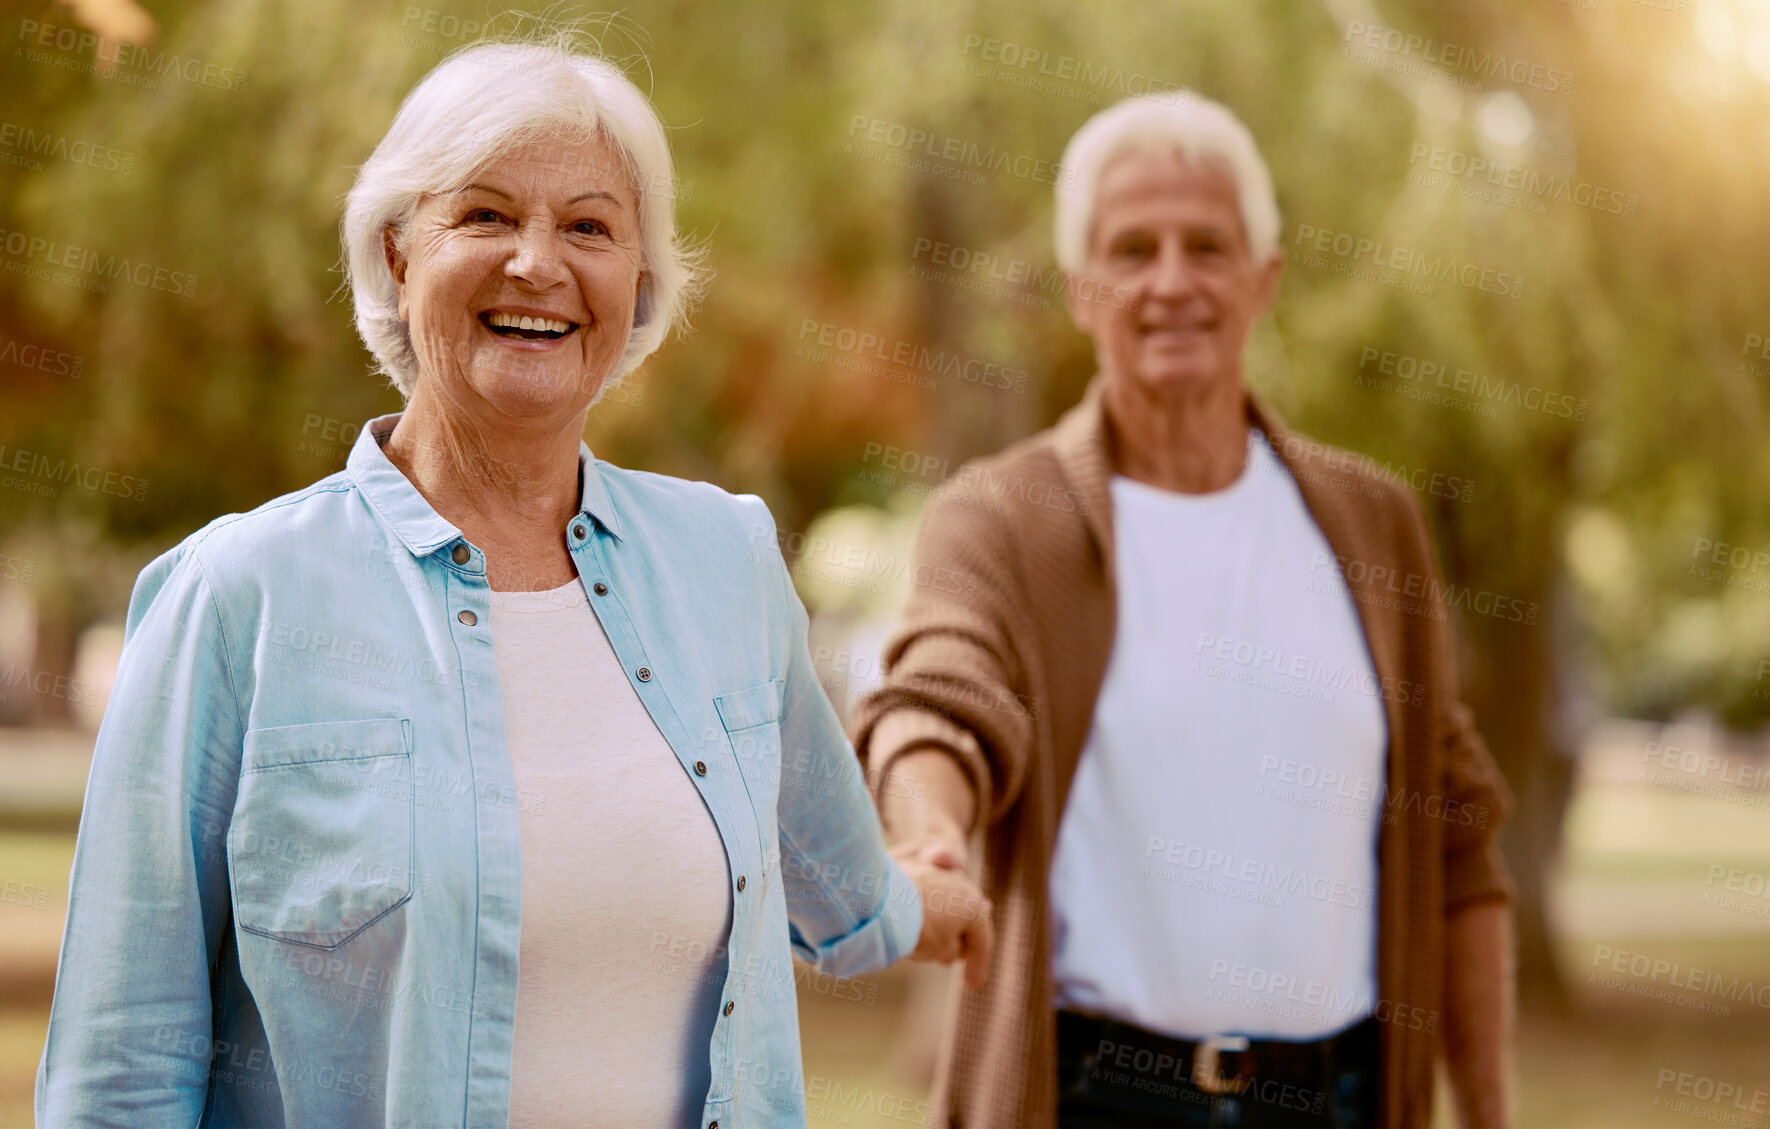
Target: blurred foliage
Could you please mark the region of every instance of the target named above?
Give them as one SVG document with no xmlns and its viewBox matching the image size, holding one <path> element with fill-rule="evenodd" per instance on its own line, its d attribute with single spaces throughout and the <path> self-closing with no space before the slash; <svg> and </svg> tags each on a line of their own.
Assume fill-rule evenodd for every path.
<svg viewBox="0 0 1770 1129">
<path fill-rule="evenodd" d="M 598 406 L 587 437 L 606 458 L 763 494 L 787 531 L 838 505 L 886 505 L 905 476 L 880 475 L 868 443 L 959 460 L 1032 432 L 1073 403 L 1093 364 L 1056 291 L 1008 283 L 1018 301 L 915 276 L 937 242 L 1050 271 L 1050 183 L 868 140 L 880 128 L 1052 163 L 1085 117 L 1143 81 L 1196 88 L 1233 106 L 1261 141 L 1278 185 L 1289 265 L 1274 316 L 1256 333 L 1249 376 L 1297 427 L 1390 464 L 1473 482 L 1468 501 L 1422 492 L 1454 582 L 1552 606 L 1594 694 L 1609 709 L 1650 715 L 1704 705 L 1745 726 L 1766 716 L 1758 663 L 1770 654 L 1770 594 L 1739 586 L 1770 571 L 1692 572 L 1701 543 L 1767 548 L 1764 361 L 1744 354 L 1749 335 L 1769 336 L 1770 13 L 1744 0 L 1695 0 L 1680 14 L 1625 0 L 1489 0 L 1468 4 L 1199 0 L 1119 7 L 1022 2 L 709 4 L 647 0 L 602 23 L 606 52 L 628 61 L 674 131 L 684 227 L 710 238 L 716 279 L 692 337 L 670 345 L 632 381 L 629 401 Z M 0 228 L 196 276 L 194 298 L 114 279 L 103 294 L 22 273 L 45 260 L 0 239 L 0 338 L 78 356 L 79 378 L 0 359 L 0 445 L 145 479 L 144 498 L 66 487 L 52 500 L 9 489 L 0 500 L 0 550 L 32 557 L 39 596 L 60 592 L 82 619 L 118 615 L 138 563 L 220 513 L 248 508 L 339 468 L 356 424 L 399 401 L 368 374 L 336 270 L 340 199 L 409 87 L 490 13 L 484 4 L 154 0 L 148 58 L 198 60 L 198 81 L 163 75 L 145 90 L 139 60 L 111 69 L 91 47 L 40 47 L 41 27 L 81 30 L 70 7 L 9 5 L 1 93 L 9 126 L 128 154 L 127 171 L 52 155 L 0 168 Z M 1477 264 L 1525 279 L 1519 298 L 1440 281 L 1429 296 L 1300 264 L 1299 224 Z M 1632 216 L 1550 197 L 1537 212 L 1408 182 L 1423 145 L 1633 196 Z M 939 377 L 929 389 L 815 359 L 823 325 L 945 350 L 1026 373 L 1024 394 Z M 1488 396 L 1478 412 L 1368 387 L 1372 348 L 1585 403 L 1580 420 Z M 1469 67 L 1434 65 L 1438 80 L 1377 66 L 1419 61 L 1363 42 L 1373 25 L 1574 76 L 1570 94 L 1487 75 L 1466 89 Z M 203 82 L 203 63 L 244 76 L 234 91 Z M 83 4 L 81 20 L 132 6 Z"/>
</svg>

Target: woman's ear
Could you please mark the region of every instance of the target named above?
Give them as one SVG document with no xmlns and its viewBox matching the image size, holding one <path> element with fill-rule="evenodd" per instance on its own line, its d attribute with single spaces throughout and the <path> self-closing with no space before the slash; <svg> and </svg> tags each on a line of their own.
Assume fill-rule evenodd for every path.
<svg viewBox="0 0 1770 1129">
<path fill-rule="evenodd" d="M 399 317 L 406 319 L 406 286 L 407 258 L 400 249 L 397 230 L 391 223 L 383 227 L 383 252 L 396 288 Z"/>
<path fill-rule="evenodd" d="M 636 281 L 636 298 L 633 324 L 634 328 L 640 328 L 648 324 L 652 314 L 652 283 L 650 273 L 643 270 Z"/>
</svg>

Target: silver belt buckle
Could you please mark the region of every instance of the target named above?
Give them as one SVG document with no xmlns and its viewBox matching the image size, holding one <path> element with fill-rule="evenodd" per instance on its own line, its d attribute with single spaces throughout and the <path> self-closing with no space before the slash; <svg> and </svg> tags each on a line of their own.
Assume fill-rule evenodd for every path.
<svg viewBox="0 0 1770 1129">
<path fill-rule="evenodd" d="M 1248 1038 L 1241 1036 L 1214 1036 L 1200 1041 L 1196 1044 L 1193 1068 L 1193 1082 L 1199 1089 L 1212 1094 L 1239 1092 L 1236 1083 L 1239 1079 L 1222 1079 L 1218 1074 L 1221 1052 L 1243 1052 L 1249 1049 L 1250 1043 Z"/>
</svg>

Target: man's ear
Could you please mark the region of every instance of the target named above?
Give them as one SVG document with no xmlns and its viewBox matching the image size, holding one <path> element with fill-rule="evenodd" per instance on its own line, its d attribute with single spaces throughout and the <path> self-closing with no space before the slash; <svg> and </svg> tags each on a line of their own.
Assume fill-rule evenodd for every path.
<svg viewBox="0 0 1770 1129">
<path fill-rule="evenodd" d="M 1269 311 L 1275 299 L 1284 259 L 1282 252 L 1275 250 L 1266 264 L 1259 269 L 1259 276 L 1256 281 L 1257 316 Z"/>
<path fill-rule="evenodd" d="M 385 258 L 396 287 L 399 315 L 403 320 L 406 316 L 406 285 L 407 259 L 399 247 L 396 230 L 392 224 L 383 227 L 383 249 Z"/>
<path fill-rule="evenodd" d="M 1085 286 L 1091 294 L 1098 285 L 1097 280 L 1080 279 L 1075 273 L 1066 273 L 1064 291 L 1066 308 L 1078 329 L 1085 333 L 1091 333 L 1091 322 L 1094 312 L 1094 302 L 1082 296 L 1081 291 Z"/>
</svg>

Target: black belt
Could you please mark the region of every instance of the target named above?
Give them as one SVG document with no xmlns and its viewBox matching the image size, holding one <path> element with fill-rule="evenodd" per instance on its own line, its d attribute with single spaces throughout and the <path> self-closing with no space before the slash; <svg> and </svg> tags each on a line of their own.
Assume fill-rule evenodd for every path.
<svg viewBox="0 0 1770 1129">
<path fill-rule="evenodd" d="M 1063 1059 L 1109 1070 L 1116 1069 L 1187 1085 L 1210 1094 L 1234 1095 L 1246 1092 L 1250 1085 L 1278 1084 L 1324 1093 L 1336 1076 L 1349 1071 L 1375 1072 L 1378 1063 L 1380 1040 L 1376 1017 L 1370 1017 L 1330 1037 L 1306 1042 L 1225 1037 L 1196 1040 L 1179 1039 L 1120 1021 L 1060 1009 L 1057 1016 L 1059 1053 Z"/>
</svg>

